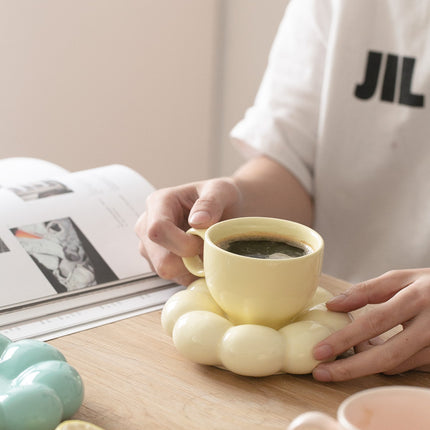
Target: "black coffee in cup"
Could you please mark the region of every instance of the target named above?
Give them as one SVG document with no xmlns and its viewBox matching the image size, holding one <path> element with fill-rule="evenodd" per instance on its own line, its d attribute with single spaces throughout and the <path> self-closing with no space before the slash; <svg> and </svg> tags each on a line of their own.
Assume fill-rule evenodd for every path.
<svg viewBox="0 0 430 430">
<path fill-rule="evenodd" d="M 301 257 L 313 251 L 308 245 L 278 236 L 273 237 L 265 235 L 253 235 L 251 236 L 244 236 L 227 239 L 217 244 L 220 248 L 232 253 L 248 257 L 263 259 L 284 259 Z"/>
</svg>

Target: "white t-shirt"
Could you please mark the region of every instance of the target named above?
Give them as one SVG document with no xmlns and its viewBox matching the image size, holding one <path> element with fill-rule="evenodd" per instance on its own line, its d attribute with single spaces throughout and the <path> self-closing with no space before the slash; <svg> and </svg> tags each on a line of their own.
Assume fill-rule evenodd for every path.
<svg viewBox="0 0 430 430">
<path fill-rule="evenodd" d="M 246 113 L 244 118 L 232 131 L 233 140 L 241 141 L 277 160 L 289 169 L 313 196 L 315 203 L 315 228 L 325 239 L 324 272 L 354 282 L 376 276 L 390 269 L 421 267 L 430 267 L 430 118 L 428 106 L 430 102 L 430 0 L 350 0 L 291 0 L 271 50 L 268 67 L 254 104 Z"/>
</svg>

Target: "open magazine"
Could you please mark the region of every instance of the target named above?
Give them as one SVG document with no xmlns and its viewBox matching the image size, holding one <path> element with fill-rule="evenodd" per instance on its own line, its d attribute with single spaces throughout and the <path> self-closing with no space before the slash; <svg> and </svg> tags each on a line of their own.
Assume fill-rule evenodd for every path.
<svg viewBox="0 0 430 430">
<path fill-rule="evenodd" d="M 146 197 L 154 189 L 147 181 L 134 171 L 122 165 L 112 165 L 79 172 L 50 176 L 47 168 L 46 178 L 14 184 L 8 183 L 0 188 L 0 332 L 13 339 L 33 337 L 45 340 L 56 336 L 160 307 L 179 287 L 156 276 L 138 250 L 138 241 L 133 227 L 144 209 Z"/>
</svg>

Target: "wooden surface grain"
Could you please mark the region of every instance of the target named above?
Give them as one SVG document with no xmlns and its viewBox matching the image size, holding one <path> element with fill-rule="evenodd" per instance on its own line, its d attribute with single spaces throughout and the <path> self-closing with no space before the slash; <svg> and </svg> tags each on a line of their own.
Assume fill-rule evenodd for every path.
<svg viewBox="0 0 430 430">
<path fill-rule="evenodd" d="M 430 374 L 414 372 L 393 376 L 375 375 L 338 383 L 319 383 L 309 375 L 290 375 L 286 374 L 260 378 L 244 377 L 213 367 L 195 364 L 180 356 L 174 347 L 171 338 L 163 333 L 160 322 L 160 312 L 153 312 L 56 339 L 50 342 L 62 351 L 71 365 L 75 367 L 82 377 L 85 385 L 85 400 L 74 418 L 91 422 L 107 430 L 181 429 L 254 430 L 283 429 L 299 414 L 309 410 L 318 410 L 334 416 L 339 403 L 348 396 L 360 390 L 383 385 L 413 385 L 430 387 Z M 336 293 L 348 287 L 348 283 L 323 275 L 320 285 Z"/>
</svg>

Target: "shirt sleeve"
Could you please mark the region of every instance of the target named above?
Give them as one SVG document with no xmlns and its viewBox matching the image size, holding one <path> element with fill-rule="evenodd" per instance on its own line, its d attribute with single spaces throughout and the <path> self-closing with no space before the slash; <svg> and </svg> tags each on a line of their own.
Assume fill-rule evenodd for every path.
<svg viewBox="0 0 430 430">
<path fill-rule="evenodd" d="M 327 40 L 330 24 L 330 2 L 322 0 L 290 0 L 272 46 L 267 67 L 253 106 L 247 110 L 244 117 L 231 131 L 232 140 L 246 156 L 251 153 L 262 153 L 276 160 L 287 168 L 302 184 L 309 193 L 313 194 L 313 176 L 319 120 L 319 109 L 324 71 Z"/>
</svg>

